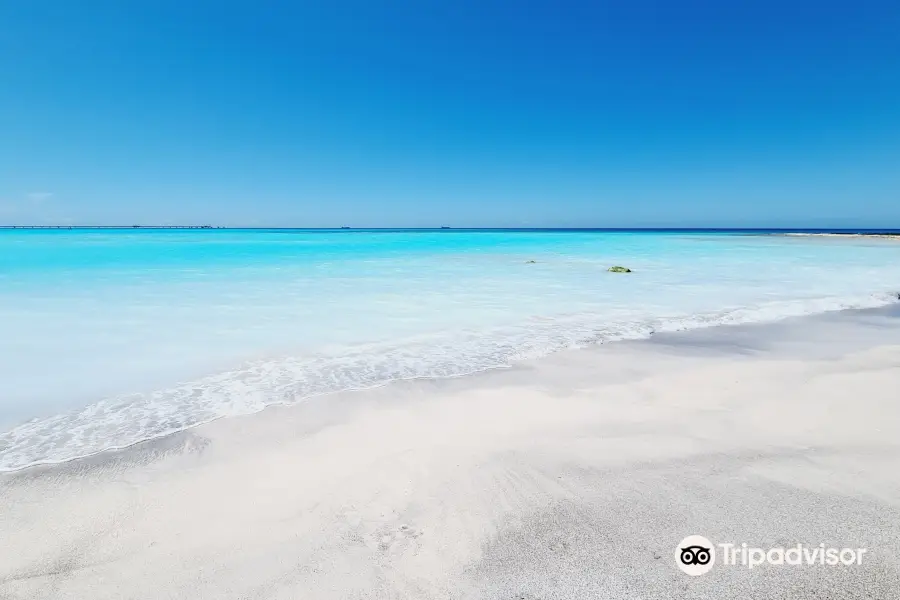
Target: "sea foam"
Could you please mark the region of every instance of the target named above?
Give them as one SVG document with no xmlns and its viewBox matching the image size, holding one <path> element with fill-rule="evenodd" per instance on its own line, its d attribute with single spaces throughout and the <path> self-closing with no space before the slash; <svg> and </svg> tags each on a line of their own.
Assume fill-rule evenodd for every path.
<svg viewBox="0 0 900 600">
<path fill-rule="evenodd" d="M 253 362 L 235 369 L 145 394 L 131 394 L 107 398 L 75 411 L 31 420 L 0 434 L 0 471 L 10 471 L 40 464 L 57 463 L 127 446 L 180 431 L 220 418 L 251 414 L 275 404 L 293 404 L 312 397 L 335 392 L 371 388 L 399 380 L 454 377 L 509 366 L 518 361 L 537 358 L 559 350 L 606 342 L 645 338 L 657 332 L 667 332 L 722 325 L 776 321 L 780 319 L 838 310 L 880 307 L 896 301 L 895 293 L 883 293 L 855 298 L 827 298 L 786 301 L 711 313 L 668 317 L 639 322 L 605 323 L 590 315 L 575 315 L 555 320 L 537 319 L 512 327 L 422 337 L 398 343 L 372 344 L 316 356 L 300 356 Z"/>
</svg>

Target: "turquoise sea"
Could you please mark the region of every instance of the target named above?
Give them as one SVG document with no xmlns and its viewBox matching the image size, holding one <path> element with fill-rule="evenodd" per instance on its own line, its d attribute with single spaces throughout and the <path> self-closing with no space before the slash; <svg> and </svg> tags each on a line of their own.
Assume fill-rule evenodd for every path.
<svg viewBox="0 0 900 600">
<path fill-rule="evenodd" d="M 385 230 L 73 230 L 0 230 L 0 471 L 70 459 L 160 436 L 218 418 L 255 412 L 271 404 L 300 402 L 314 395 L 380 385 L 396 379 L 457 376 L 499 367 L 566 348 L 645 336 L 660 331 L 777 319 L 853 307 L 873 307 L 895 301 L 900 287 L 900 243 L 889 240 L 766 235 L 746 232 L 632 231 Z M 631 275 L 606 272 L 612 264 L 633 268 Z"/>
</svg>

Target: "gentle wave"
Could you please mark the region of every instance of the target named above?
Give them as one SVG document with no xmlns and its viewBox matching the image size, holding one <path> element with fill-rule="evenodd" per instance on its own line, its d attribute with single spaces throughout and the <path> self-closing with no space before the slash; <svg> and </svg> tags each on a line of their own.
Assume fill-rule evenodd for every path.
<svg viewBox="0 0 900 600">
<path fill-rule="evenodd" d="M 785 301 L 699 315 L 676 316 L 637 322 L 607 323 L 597 316 L 581 315 L 545 320 L 533 319 L 518 326 L 406 340 L 401 344 L 373 344 L 311 357 L 293 357 L 252 363 L 237 369 L 151 393 L 126 395 L 104 399 L 79 410 L 29 421 L 0 434 L 0 473 L 43 464 L 59 463 L 125 447 L 188 429 L 220 418 L 255 413 L 271 405 L 296 403 L 312 397 L 335 392 L 370 388 L 405 379 L 455 377 L 507 366 L 521 360 L 535 358 L 563 349 L 619 340 L 645 338 L 656 332 L 684 330 L 718 325 L 776 321 L 784 318 L 846 309 L 873 308 L 897 301 L 895 292 L 852 298 L 825 298 Z"/>
</svg>

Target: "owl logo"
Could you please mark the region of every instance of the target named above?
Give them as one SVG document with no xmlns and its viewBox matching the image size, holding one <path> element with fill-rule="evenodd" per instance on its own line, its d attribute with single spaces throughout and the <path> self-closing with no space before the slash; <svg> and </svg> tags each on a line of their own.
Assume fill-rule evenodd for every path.
<svg viewBox="0 0 900 600">
<path fill-rule="evenodd" d="M 707 538 L 697 535 L 693 535 L 687 537 L 678 544 L 676 548 L 676 566 L 685 573 L 691 576 L 698 576 L 707 573 L 715 563 L 715 552 L 714 545 Z"/>
</svg>

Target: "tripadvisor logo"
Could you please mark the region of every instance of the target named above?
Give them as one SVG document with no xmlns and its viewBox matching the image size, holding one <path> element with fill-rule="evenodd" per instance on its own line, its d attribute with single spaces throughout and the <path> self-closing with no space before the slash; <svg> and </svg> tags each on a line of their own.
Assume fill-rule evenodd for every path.
<svg viewBox="0 0 900 600">
<path fill-rule="evenodd" d="M 722 565 L 729 566 L 739 566 L 751 569 L 765 564 L 780 566 L 784 565 L 793 566 L 816 565 L 839 566 L 861 565 L 866 548 L 841 548 L 827 547 L 823 544 L 812 546 L 800 543 L 787 547 L 776 547 L 767 549 L 751 547 L 746 544 L 725 543 L 715 544 L 703 536 L 691 535 L 682 540 L 676 547 L 675 562 L 679 569 L 691 576 L 703 575 L 712 569 L 717 560 L 717 550 Z"/>
</svg>

